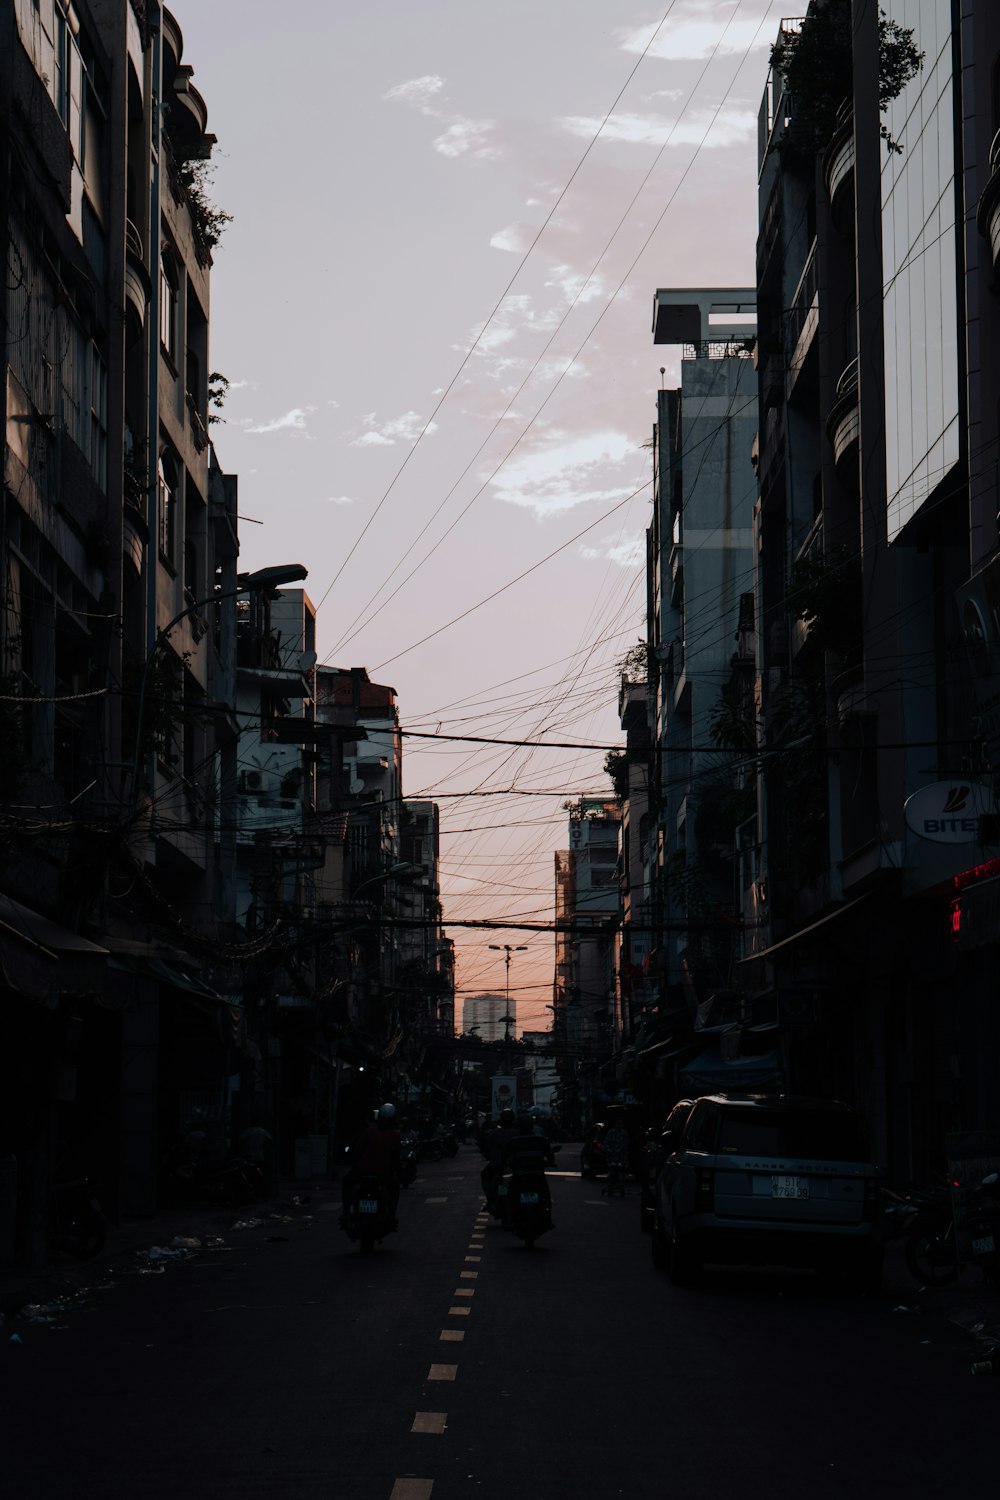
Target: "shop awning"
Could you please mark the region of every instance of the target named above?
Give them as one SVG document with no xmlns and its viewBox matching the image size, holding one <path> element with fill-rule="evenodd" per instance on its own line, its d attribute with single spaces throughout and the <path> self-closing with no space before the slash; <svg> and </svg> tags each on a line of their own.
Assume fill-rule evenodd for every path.
<svg viewBox="0 0 1000 1500">
<path fill-rule="evenodd" d="M 99 993 L 104 986 L 108 951 L 8 896 L 0 895 L 0 981 L 8 988 L 51 1007 L 55 1007 L 61 995 L 81 995 Z"/>
<path fill-rule="evenodd" d="M 718 1048 L 705 1048 L 677 1071 L 686 1088 L 695 1091 L 743 1091 L 782 1083 L 782 1073 L 777 1053 L 772 1051 L 758 1056 L 746 1056 L 730 1060 L 723 1058 Z"/>
<path fill-rule="evenodd" d="M 751 964 L 783 952 L 795 945 L 803 943 L 818 936 L 825 936 L 825 930 L 833 923 L 842 918 L 869 898 L 870 893 L 866 893 L 843 904 L 812 923 L 766 948 L 739 961 L 743 965 Z"/>
</svg>

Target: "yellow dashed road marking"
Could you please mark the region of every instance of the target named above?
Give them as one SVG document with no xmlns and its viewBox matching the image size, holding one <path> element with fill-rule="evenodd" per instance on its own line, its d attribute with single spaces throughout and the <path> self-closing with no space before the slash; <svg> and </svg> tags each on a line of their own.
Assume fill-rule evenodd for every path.
<svg viewBox="0 0 1000 1500">
<path fill-rule="evenodd" d="M 433 1488 L 433 1480 L 422 1478 L 407 1477 L 396 1479 L 389 1500 L 431 1500 Z"/>
<path fill-rule="evenodd" d="M 439 1435 L 444 1433 L 447 1423 L 447 1413 L 437 1412 L 416 1412 L 410 1432 L 417 1433 L 432 1434 Z"/>
<path fill-rule="evenodd" d="M 453 1342 L 464 1341 L 465 1334 L 464 1330 L 450 1329 L 441 1330 L 439 1337 L 440 1341 L 451 1341 Z"/>
<path fill-rule="evenodd" d="M 453 1364 L 446 1364 L 432 1363 L 427 1377 L 428 1381 L 452 1381 L 456 1379 L 458 1366 Z"/>
<path fill-rule="evenodd" d="M 477 1280 L 479 1273 L 475 1271 L 463 1270 L 460 1273 L 460 1279 Z"/>
<path fill-rule="evenodd" d="M 453 1295 L 457 1297 L 467 1297 L 472 1298 L 475 1294 L 475 1288 L 459 1288 L 454 1291 Z"/>
<path fill-rule="evenodd" d="M 464 1257 L 466 1263 L 477 1264 L 481 1263 L 482 1256 L 469 1254 Z"/>
<path fill-rule="evenodd" d="M 449 1309 L 449 1316 L 469 1316 L 471 1311 L 469 1307 L 464 1306 L 460 1307 L 454 1306 Z"/>
</svg>

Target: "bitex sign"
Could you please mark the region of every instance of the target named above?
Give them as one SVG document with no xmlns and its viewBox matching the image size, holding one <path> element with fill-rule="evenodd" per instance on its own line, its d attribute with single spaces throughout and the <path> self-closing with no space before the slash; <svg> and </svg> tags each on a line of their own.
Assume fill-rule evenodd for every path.
<svg viewBox="0 0 1000 1500">
<path fill-rule="evenodd" d="M 904 813 L 907 826 L 920 837 L 940 843 L 955 844 L 975 841 L 980 836 L 980 819 L 996 812 L 994 796 L 991 789 L 978 783 L 955 781 L 934 783 L 913 794 L 905 803 Z"/>
</svg>

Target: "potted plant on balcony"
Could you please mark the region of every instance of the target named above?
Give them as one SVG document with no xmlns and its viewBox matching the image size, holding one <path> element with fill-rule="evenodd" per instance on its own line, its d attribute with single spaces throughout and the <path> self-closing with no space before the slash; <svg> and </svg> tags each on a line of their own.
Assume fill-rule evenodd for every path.
<svg viewBox="0 0 1000 1500">
<path fill-rule="evenodd" d="M 838 126 L 838 116 L 853 93 L 853 45 L 851 0 L 828 0 L 824 6 L 812 6 L 799 31 L 782 30 L 771 52 L 771 68 L 783 79 L 785 90 L 792 99 L 789 124 L 776 149 L 811 153 L 825 148 Z M 903 27 L 880 11 L 878 25 L 879 51 L 879 110 L 884 113 L 922 66 L 924 55 L 915 45 L 913 28 Z M 879 131 L 889 151 L 901 152 L 903 148 L 892 136 L 883 120 Z"/>
</svg>

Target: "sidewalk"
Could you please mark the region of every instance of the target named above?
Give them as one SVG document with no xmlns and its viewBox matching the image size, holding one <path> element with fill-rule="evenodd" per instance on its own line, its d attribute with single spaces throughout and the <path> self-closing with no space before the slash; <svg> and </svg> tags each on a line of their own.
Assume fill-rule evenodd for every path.
<svg viewBox="0 0 1000 1500">
<path fill-rule="evenodd" d="M 106 1279 L 114 1271 L 134 1267 L 137 1256 L 153 1247 L 170 1247 L 175 1238 L 197 1239 L 203 1243 L 213 1236 L 225 1240 L 236 1223 L 254 1219 L 306 1215 L 337 1190 L 329 1183 L 287 1181 L 280 1182 L 277 1195 L 235 1208 L 201 1203 L 164 1208 L 149 1218 L 132 1219 L 108 1227 L 106 1244 L 98 1255 L 89 1260 L 76 1260 L 61 1254 L 49 1265 L 27 1269 L 0 1270 L 0 1314 L 10 1317 L 27 1304 L 48 1303 L 75 1294 Z"/>
<path fill-rule="evenodd" d="M 981 1268 L 974 1265 L 964 1267 L 958 1284 L 942 1288 L 922 1287 L 915 1283 L 905 1263 L 905 1241 L 902 1237 L 886 1243 L 882 1292 L 891 1297 L 897 1310 L 923 1316 L 945 1319 L 964 1331 L 985 1348 L 1000 1346 L 1000 1297 L 985 1280 Z"/>
</svg>

